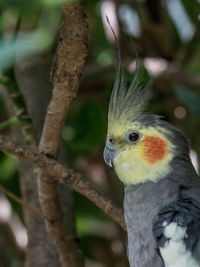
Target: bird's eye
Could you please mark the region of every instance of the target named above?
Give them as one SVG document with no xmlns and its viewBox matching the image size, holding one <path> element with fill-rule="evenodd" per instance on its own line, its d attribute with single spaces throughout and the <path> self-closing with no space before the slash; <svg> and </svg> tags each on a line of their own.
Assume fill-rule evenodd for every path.
<svg viewBox="0 0 200 267">
<path fill-rule="evenodd" d="M 128 137 L 128 141 L 133 143 L 137 141 L 138 141 L 139 137 L 140 139 L 140 134 L 138 132 L 132 131 L 130 133 L 129 131 Z"/>
</svg>

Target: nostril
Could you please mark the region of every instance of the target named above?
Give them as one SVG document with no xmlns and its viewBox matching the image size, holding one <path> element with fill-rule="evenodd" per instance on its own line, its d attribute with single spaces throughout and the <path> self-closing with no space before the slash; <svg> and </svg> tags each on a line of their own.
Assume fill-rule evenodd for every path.
<svg viewBox="0 0 200 267">
<path fill-rule="evenodd" d="M 108 140 L 110 144 L 114 144 L 114 140 L 113 137 L 109 137 Z"/>
</svg>

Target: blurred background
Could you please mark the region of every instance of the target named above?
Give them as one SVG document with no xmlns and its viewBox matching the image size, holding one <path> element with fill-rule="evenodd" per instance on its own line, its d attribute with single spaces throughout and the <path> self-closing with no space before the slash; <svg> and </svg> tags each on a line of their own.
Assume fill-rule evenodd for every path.
<svg viewBox="0 0 200 267">
<path fill-rule="evenodd" d="M 150 112 L 164 116 L 166 120 L 185 132 L 191 142 L 191 157 L 194 165 L 198 172 L 200 161 L 200 34 L 200 1 L 174 0 L 110 0 L 106 1 L 92 0 L 85 0 L 81 3 L 88 18 L 89 24 L 89 53 L 77 97 L 70 110 L 63 131 L 64 149 L 67 153 L 67 165 L 82 173 L 89 179 L 105 194 L 121 206 L 123 202 L 123 186 L 117 179 L 112 170 L 108 169 L 103 161 L 103 151 L 106 133 L 108 101 L 115 77 L 116 54 L 116 44 L 105 17 L 108 17 L 120 44 L 123 65 L 128 82 L 132 79 L 135 69 L 135 57 L 136 53 L 143 58 L 145 73 L 144 80 L 153 77 L 150 102 L 147 108 Z M 8 71 L 23 93 L 38 136 L 41 132 L 45 111 L 51 95 L 51 91 L 44 88 L 51 88 L 49 75 L 53 56 L 58 39 L 58 30 L 61 17 L 61 4 L 67 1 L 51 0 L 0 0 L 0 64 L 1 76 Z M 90 267 L 121 267 L 128 266 L 126 255 L 126 234 L 94 205 L 84 197 L 79 194 L 75 193 L 76 224 L 81 248 L 86 258 L 86 266 Z M 24 261 L 27 238 L 22 207 L 6 194 L 5 189 L 0 188 L 0 266 L 24 267 Z M 0 184 L 5 188 L 20 198 L 21 194 L 19 179 L 19 161 L 11 155 L 0 152 Z M 17 120 L 12 114 L 10 101 L 7 94 L 10 88 L 5 88 L 5 82 L 0 78 L 1 87 L 0 92 L 0 134 L 12 135 L 12 126 L 18 124 Z"/>
</svg>

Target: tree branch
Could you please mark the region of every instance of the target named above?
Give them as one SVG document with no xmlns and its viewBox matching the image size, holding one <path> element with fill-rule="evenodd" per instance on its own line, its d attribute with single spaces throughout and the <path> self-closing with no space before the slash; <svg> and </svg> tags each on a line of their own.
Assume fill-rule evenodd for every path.
<svg viewBox="0 0 200 267">
<path fill-rule="evenodd" d="M 43 169 L 56 180 L 57 180 L 71 187 L 76 191 L 82 194 L 89 199 L 94 203 L 116 222 L 125 230 L 126 230 L 122 209 L 118 208 L 117 205 L 110 200 L 105 197 L 94 188 L 96 187 L 90 183 L 92 182 L 87 181 L 80 173 L 76 173 L 69 169 L 64 168 L 61 164 L 57 162 L 57 161 L 37 152 L 26 147 L 22 147 L 11 141 L 6 137 L 0 135 L 0 148 L 5 151 L 13 154 L 22 159 L 26 160 L 36 166 Z"/>
<path fill-rule="evenodd" d="M 63 22 L 61 26 L 60 38 L 57 49 L 52 70 L 51 77 L 54 86 L 53 91 L 52 98 L 48 107 L 42 134 L 39 146 L 39 151 L 44 154 L 56 158 L 58 153 L 62 131 L 66 118 L 67 113 L 73 100 L 76 96 L 77 90 L 87 54 L 88 46 L 88 22 L 79 3 L 74 2 L 63 6 Z M 68 222 L 64 224 L 62 210 L 56 185 L 56 182 L 48 171 L 42 168 L 39 173 L 39 188 L 40 202 L 44 213 L 47 218 L 46 223 L 49 234 L 58 251 L 61 264 L 64 267 L 80 267 L 84 266 L 83 256 L 80 252 L 77 245 L 75 233 L 72 230 Z"/>
<path fill-rule="evenodd" d="M 25 142 L 27 145 L 36 147 L 37 142 L 35 134 L 35 129 L 38 133 L 38 128 L 32 126 L 33 120 L 40 120 L 43 115 L 41 111 L 44 110 L 45 105 L 45 101 L 38 101 L 38 90 L 45 94 L 47 90 L 44 88 L 45 80 L 44 71 L 41 71 L 43 66 L 38 66 L 37 71 L 33 71 L 31 75 L 34 79 L 25 94 L 22 88 L 26 87 L 24 83 L 31 78 L 26 64 L 26 76 L 22 75 L 16 75 L 15 69 L 17 69 L 26 62 L 33 66 L 35 63 L 36 54 L 33 56 L 29 56 L 6 70 L 4 68 L 0 81 L 6 88 L 14 105 L 10 105 L 10 100 L 7 94 L 4 93 L 8 113 L 12 116 L 16 116 L 19 121 L 20 127 L 11 127 L 11 135 L 20 142 Z M 55 247 L 50 239 L 46 229 L 44 220 L 38 219 L 39 217 L 34 216 L 24 208 L 24 218 L 27 230 L 28 242 L 26 250 L 25 265 L 27 267 L 33 266 L 42 267 L 46 265 L 49 267 L 56 267 L 60 266 L 59 261 L 59 256 Z M 38 182 L 35 176 L 36 175 L 28 163 L 23 161 L 24 162 L 19 162 L 20 185 L 23 202 L 28 203 L 35 210 L 41 211 L 39 201 L 38 190 L 37 186 Z M 30 90 L 33 89 L 31 102 L 33 103 L 36 98 L 38 103 L 34 105 L 35 110 L 37 110 L 37 114 L 30 114 L 30 103 L 27 102 L 27 94 L 31 97 Z M 19 28 L 19 22 L 17 24 L 12 37 L 15 38 Z M 71 205 L 68 205 L 66 209 L 68 209 L 71 215 Z M 39 68 L 42 73 L 40 74 L 41 79 L 38 79 Z M 67 196 L 71 195 L 66 190 L 66 194 Z M 44 95 L 48 100 L 48 94 Z M 37 85 L 37 89 L 33 90 L 36 85 Z M 20 17 L 18 21 L 20 21 Z"/>
</svg>

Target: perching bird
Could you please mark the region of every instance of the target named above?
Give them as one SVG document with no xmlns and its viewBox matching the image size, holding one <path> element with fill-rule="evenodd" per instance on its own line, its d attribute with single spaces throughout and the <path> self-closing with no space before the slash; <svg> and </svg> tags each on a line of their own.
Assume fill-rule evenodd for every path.
<svg viewBox="0 0 200 267">
<path fill-rule="evenodd" d="M 133 81 L 129 86 L 126 86 L 122 72 L 119 66 L 109 105 L 108 120 L 108 127 L 106 145 L 104 151 L 104 159 L 107 164 L 114 169 L 118 177 L 125 184 L 124 213 L 128 238 L 128 258 L 131 267 L 196 267 L 200 266 L 200 180 L 191 162 L 188 141 L 182 132 L 158 116 L 145 113 L 144 108 L 147 98 L 148 85 L 144 87 L 142 84 L 143 77 L 141 67 L 137 68 Z"/>
</svg>

